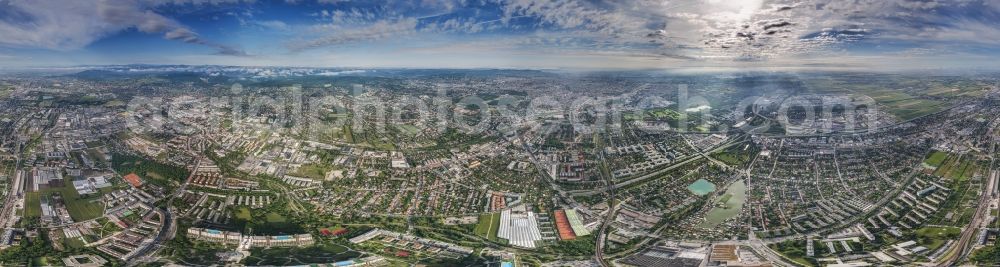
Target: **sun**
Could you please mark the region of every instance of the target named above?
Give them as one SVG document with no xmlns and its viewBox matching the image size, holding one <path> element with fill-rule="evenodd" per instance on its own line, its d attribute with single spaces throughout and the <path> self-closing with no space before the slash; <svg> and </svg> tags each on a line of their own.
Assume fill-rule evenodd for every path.
<svg viewBox="0 0 1000 267">
<path fill-rule="evenodd" d="M 761 7 L 763 3 L 763 0 L 705 0 L 707 11 L 708 14 L 712 14 L 715 19 L 719 21 L 736 22 L 742 22 L 750 19 Z"/>
</svg>

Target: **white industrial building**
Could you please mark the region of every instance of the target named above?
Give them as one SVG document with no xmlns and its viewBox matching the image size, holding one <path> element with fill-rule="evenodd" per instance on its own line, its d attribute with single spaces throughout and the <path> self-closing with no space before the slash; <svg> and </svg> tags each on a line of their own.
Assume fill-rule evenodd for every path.
<svg viewBox="0 0 1000 267">
<path fill-rule="evenodd" d="M 501 212 L 500 224 L 497 236 L 508 240 L 510 245 L 526 248 L 536 248 L 535 242 L 542 239 L 535 214 L 531 212 L 516 214 L 512 214 L 511 210 L 508 209 Z"/>
</svg>

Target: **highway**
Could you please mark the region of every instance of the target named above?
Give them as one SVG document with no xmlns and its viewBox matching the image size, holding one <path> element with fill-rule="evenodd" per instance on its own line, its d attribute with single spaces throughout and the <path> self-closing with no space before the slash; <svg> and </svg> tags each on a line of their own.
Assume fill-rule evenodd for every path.
<svg viewBox="0 0 1000 267">
<path fill-rule="evenodd" d="M 601 166 L 600 173 L 607 187 L 606 192 L 608 192 L 608 197 L 605 199 L 610 201 L 613 205 L 609 205 L 609 209 L 605 217 L 596 240 L 595 251 L 595 260 L 603 267 L 608 267 L 608 266 L 604 258 L 604 246 L 607 235 L 607 230 L 609 226 L 614 220 L 616 212 L 621 203 L 615 203 L 615 192 L 613 180 L 608 176 L 606 162 L 603 151 L 601 148 L 604 145 L 598 145 L 595 149 L 600 158 Z"/>
<path fill-rule="evenodd" d="M 134 261 L 129 261 L 128 266 L 136 266 L 142 263 L 154 260 L 146 257 L 147 254 L 151 255 L 159 248 L 159 244 L 164 241 L 172 238 L 174 233 L 170 229 L 176 230 L 173 215 L 166 209 L 158 208 L 153 212 L 159 213 L 161 224 L 156 236 L 151 240 L 140 245 L 142 247 L 136 250 L 134 254 L 129 259 L 139 259 Z"/>
<path fill-rule="evenodd" d="M 146 255 L 155 255 L 157 251 L 161 248 L 161 243 L 165 241 L 170 240 L 176 235 L 177 228 L 176 217 L 171 213 L 172 206 L 169 205 L 175 197 L 180 196 L 192 180 L 196 173 L 202 162 L 203 158 L 197 158 L 193 168 L 184 183 L 172 194 L 164 200 L 168 204 L 168 208 L 158 208 L 157 212 L 161 214 L 162 223 L 156 237 L 137 252 L 133 257 L 136 261 L 128 265 L 133 266 L 141 262 L 148 262 L 152 260 Z"/>
</svg>

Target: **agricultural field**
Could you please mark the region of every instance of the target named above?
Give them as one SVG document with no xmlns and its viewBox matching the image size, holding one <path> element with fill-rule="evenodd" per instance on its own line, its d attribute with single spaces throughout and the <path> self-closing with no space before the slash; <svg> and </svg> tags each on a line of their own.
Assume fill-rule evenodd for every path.
<svg viewBox="0 0 1000 267">
<path fill-rule="evenodd" d="M 880 102 L 884 107 L 888 108 L 888 112 L 899 118 L 901 120 L 909 120 L 936 112 L 945 108 L 947 104 L 943 102 L 935 100 L 917 99 L 907 99 L 903 100 L 886 102 Z"/>
<path fill-rule="evenodd" d="M 104 207 L 100 200 L 100 194 L 80 196 L 70 184 L 65 186 L 59 187 L 42 189 L 37 192 L 30 192 L 26 193 L 24 217 L 29 218 L 37 218 L 41 216 L 41 210 L 40 205 L 42 197 L 50 197 L 56 193 L 63 197 L 63 201 L 70 215 L 74 221 L 82 221 L 100 217 L 104 211 Z"/>
<path fill-rule="evenodd" d="M 813 88 L 816 93 L 849 93 L 871 97 L 878 105 L 880 109 L 893 115 L 901 120 L 909 120 L 942 110 L 948 106 L 948 101 L 940 100 L 944 95 L 953 94 L 967 94 L 971 89 L 966 89 L 955 91 L 951 89 L 940 89 L 940 87 L 931 87 L 918 81 L 888 80 L 873 81 L 873 83 L 860 83 L 834 79 L 832 80 L 820 80 L 807 82 L 808 88 Z M 923 89 L 903 90 L 898 89 L 908 88 L 918 87 Z M 930 93 L 937 93 L 937 96 Z"/>
<path fill-rule="evenodd" d="M 967 156 L 961 155 L 957 155 L 955 156 L 947 157 L 943 162 L 938 165 L 933 174 L 937 176 L 960 181 L 971 179 L 978 169 L 979 163 Z M 929 165 L 937 162 L 932 156 Z"/>
</svg>

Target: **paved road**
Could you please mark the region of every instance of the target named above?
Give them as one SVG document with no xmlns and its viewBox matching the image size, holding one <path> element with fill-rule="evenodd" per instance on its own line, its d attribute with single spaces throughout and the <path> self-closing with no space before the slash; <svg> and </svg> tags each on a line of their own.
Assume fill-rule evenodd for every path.
<svg viewBox="0 0 1000 267">
<path fill-rule="evenodd" d="M 663 174 L 669 171 L 685 165 L 696 160 L 703 158 L 704 154 L 699 153 L 674 164 L 640 176 L 640 177 L 635 178 L 615 184 L 613 188 L 607 188 L 599 190 L 568 191 L 572 196 L 591 196 L 603 193 L 608 190 L 616 190 L 631 185 L 631 184 L 643 182 L 660 177 Z M 738 143 L 731 142 L 727 142 L 709 150 L 709 153 L 724 149 Z"/>
<path fill-rule="evenodd" d="M 8 224 L 12 223 L 10 220 L 12 219 L 15 212 L 14 207 L 16 203 L 21 197 L 21 189 L 24 185 L 23 180 L 25 178 L 21 171 L 15 166 L 15 176 L 11 178 L 15 180 L 21 180 L 18 186 L 11 186 L 10 191 L 5 198 L 2 210 L 0 210 L 0 227 L 8 228 Z"/>
<path fill-rule="evenodd" d="M 604 219 L 596 241 L 595 259 L 602 267 L 608 267 L 604 258 L 604 246 L 607 235 L 607 230 L 609 226 L 614 220 L 616 212 L 621 203 L 617 203 L 610 206 L 607 215 Z M 600 158 L 599 160 L 602 165 L 600 173 L 607 186 L 606 192 L 608 192 L 607 200 L 611 201 L 615 201 L 615 192 L 613 180 L 606 174 L 606 162 L 603 151 L 600 144 L 596 150 Z"/>
<path fill-rule="evenodd" d="M 162 247 L 161 243 L 172 239 L 176 235 L 177 227 L 176 218 L 172 213 L 170 204 L 174 198 L 181 195 L 195 175 L 202 162 L 203 158 L 198 158 L 189 176 L 181 186 L 172 194 L 164 200 L 167 204 L 169 208 L 157 208 L 156 212 L 160 213 L 162 221 L 161 225 L 156 237 L 137 252 L 132 258 L 137 260 L 129 264 L 129 266 L 134 266 L 138 263 L 143 262 L 150 262 L 156 259 L 145 257 L 148 255 L 155 255 L 158 250 Z"/>
<path fill-rule="evenodd" d="M 150 242 L 146 242 L 128 259 L 136 259 L 138 260 L 131 261 L 125 260 L 128 262 L 127 266 L 135 266 L 145 262 L 148 262 L 156 259 L 146 258 L 147 254 L 151 255 L 158 249 L 161 242 L 168 240 L 173 237 L 176 228 L 173 222 L 174 218 L 168 209 L 158 208 L 153 212 L 159 213 L 161 220 L 161 224 L 157 234 Z"/>
</svg>

